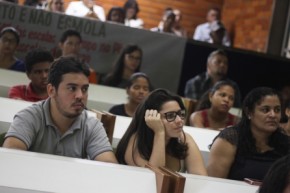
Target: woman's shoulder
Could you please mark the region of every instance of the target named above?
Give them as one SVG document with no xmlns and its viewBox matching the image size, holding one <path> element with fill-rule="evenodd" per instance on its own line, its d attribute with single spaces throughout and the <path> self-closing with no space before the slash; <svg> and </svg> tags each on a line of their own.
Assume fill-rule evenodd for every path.
<svg viewBox="0 0 290 193">
<path fill-rule="evenodd" d="M 221 138 L 226 140 L 232 144 L 235 145 L 239 144 L 238 143 L 238 131 L 236 127 L 232 126 L 231 127 L 227 127 L 220 132 L 217 137 L 217 138 Z"/>
</svg>

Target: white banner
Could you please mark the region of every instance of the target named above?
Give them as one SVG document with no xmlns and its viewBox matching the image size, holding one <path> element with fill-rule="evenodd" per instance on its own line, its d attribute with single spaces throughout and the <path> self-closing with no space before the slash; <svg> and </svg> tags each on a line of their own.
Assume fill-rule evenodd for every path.
<svg viewBox="0 0 290 193">
<path fill-rule="evenodd" d="M 143 59 L 141 67 L 141 71 L 147 73 L 156 88 L 166 88 L 174 92 L 177 92 L 182 64 L 186 39 L 173 36 L 169 34 L 162 34 L 141 29 L 132 28 L 121 25 L 104 22 L 100 22 L 92 19 L 80 18 L 63 14 L 59 14 L 24 6 L 20 6 L 8 3 L 0 2 L 0 29 L 7 26 L 12 26 L 19 30 L 21 37 L 20 43 L 17 52 L 17 56 L 22 59 L 29 50 L 37 47 L 41 47 L 53 51 L 57 48 L 59 40 L 61 35 L 66 29 L 71 28 L 77 29 L 81 34 L 83 40 L 81 54 L 82 58 L 94 69 L 100 73 L 107 73 L 110 69 L 116 58 L 124 46 L 129 43 L 133 43 L 139 45 L 143 51 Z"/>
</svg>

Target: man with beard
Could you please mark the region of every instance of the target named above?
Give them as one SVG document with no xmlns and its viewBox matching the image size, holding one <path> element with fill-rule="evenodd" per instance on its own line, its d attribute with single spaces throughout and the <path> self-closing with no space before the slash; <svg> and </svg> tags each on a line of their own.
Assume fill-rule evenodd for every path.
<svg viewBox="0 0 290 193">
<path fill-rule="evenodd" d="M 47 90 L 49 98 L 31 106 L 17 113 L 5 137 L 3 147 L 30 151 L 64 156 L 71 157 L 88 159 L 107 162 L 117 163 L 107 136 L 105 130 L 100 121 L 93 117 L 89 117 L 85 109 L 87 103 L 89 83 L 88 77 L 89 75 L 89 70 L 88 66 L 71 57 L 63 57 L 53 62 L 50 69 Z"/>
<path fill-rule="evenodd" d="M 36 102 L 41 100 L 45 100 L 48 96 L 47 89 L 46 89 L 48 82 L 48 75 L 49 69 L 53 60 L 54 60 L 52 55 L 48 51 L 40 49 L 36 49 L 27 53 L 25 57 L 25 62 L 26 74 L 29 79 L 30 79 L 30 83 L 27 85 L 17 85 L 10 88 L 8 94 L 9 98 L 17 99 L 22 100 L 33 102 Z"/>
<path fill-rule="evenodd" d="M 189 80 L 187 82 L 185 87 L 184 96 L 188 98 L 197 99 L 195 100 L 200 100 L 203 94 L 208 90 L 217 82 L 221 80 L 225 80 L 230 81 L 232 82 L 235 88 L 235 96 L 234 107 L 240 107 L 241 105 L 241 98 L 239 89 L 237 85 L 234 81 L 230 80 L 226 77 L 228 69 L 228 59 L 226 53 L 222 50 L 216 50 L 211 53 L 208 57 L 207 62 L 207 71 L 197 75 Z"/>
</svg>

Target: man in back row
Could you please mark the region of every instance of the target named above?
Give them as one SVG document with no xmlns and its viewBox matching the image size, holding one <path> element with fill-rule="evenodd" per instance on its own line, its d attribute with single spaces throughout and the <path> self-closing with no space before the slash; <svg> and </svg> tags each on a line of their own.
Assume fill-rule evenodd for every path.
<svg viewBox="0 0 290 193">
<path fill-rule="evenodd" d="M 185 97 L 194 99 L 199 100 L 202 98 L 203 94 L 207 91 L 217 82 L 222 80 L 226 80 L 231 81 L 235 88 L 235 94 L 234 107 L 241 107 L 241 95 L 238 86 L 234 81 L 230 80 L 227 78 L 228 66 L 228 59 L 226 53 L 222 50 L 217 50 L 210 53 L 210 54 L 207 59 L 207 71 L 197 75 L 186 82 L 186 84 L 184 94 Z"/>
<path fill-rule="evenodd" d="M 10 88 L 8 94 L 9 98 L 17 99 L 22 100 L 33 102 L 36 102 L 41 100 L 45 100 L 48 96 L 46 86 L 47 88 L 48 78 L 48 74 L 50 66 L 54 59 L 53 58 L 49 51 L 44 50 L 40 49 L 37 49 L 29 51 L 25 57 L 25 62 L 26 74 L 29 79 L 30 79 L 30 83 L 27 85 L 17 85 Z"/>
<path fill-rule="evenodd" d="M 79 158 L 86 158 L 99 161 L 117 163 L 107 136 L 105 130 L 100 121 L 93 117 L 89 117 L 85 109 L 87 101 L 89 84 L 88 75 L 89 77 L 89 70 L 88 66 L 70 57 L 62 57 L 54 62 L 50 68 L 49 79 L 47 87 L 49 98 L 46 100 L 33 105 L 23 110 L 16 114 L 12 123 L 5 137 L 3 147 L 37 152 Z"/>
</svg>

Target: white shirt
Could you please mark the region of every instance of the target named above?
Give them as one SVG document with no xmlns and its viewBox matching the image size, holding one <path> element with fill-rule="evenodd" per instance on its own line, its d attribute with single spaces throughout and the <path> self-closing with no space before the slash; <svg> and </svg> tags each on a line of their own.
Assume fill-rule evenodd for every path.
<svg viewBox="0 0 290 193">
<path fill-rule="evenodd" d="M 70 2 L 65 12 L 67 15 L 71 15 L 81 17 L 85 17 L 89 11 L 90 11 L 88 7 L 86 7 L 82 1 L 73 1 L 75 2 Z M 99 18 L 101 21 L 105 21 L 105 13 L 103 7 L 96 5 L 94 5 L 93 9 L 95 13 Z"/>
<path fill-rule="evenodd" d="M 142 19 L 138 18 L 136 19 L 125 19 L 125 26 L 127 26 L 137 28 L 143 28 L 144 22 Z"/>
<path fill-rule="evenodd" d="M 194 40 L 205 41 L 203 42 L 213 43 L 213 41 L 211 37 L 210 36 L 211 29 L 210 28 L 210 24 L 208 23 L 204 23 L 199 25 L 198 25 L 195 30 L 193 37 Z M 231 43 L 228 36 L 227 32 L 225 30 L 225 34 L 223 38 L 222 43 L 225 46 L 230 46 L 231 44 Z"/>
</svg>

